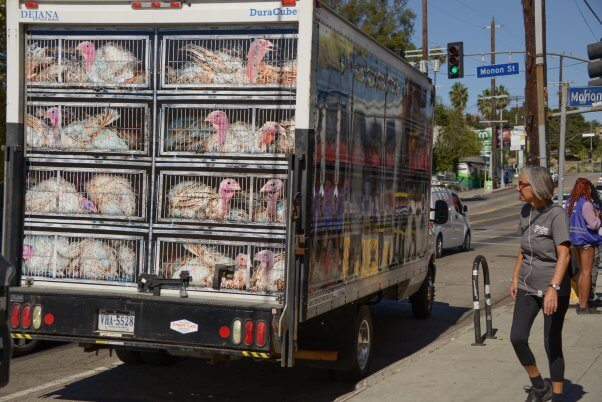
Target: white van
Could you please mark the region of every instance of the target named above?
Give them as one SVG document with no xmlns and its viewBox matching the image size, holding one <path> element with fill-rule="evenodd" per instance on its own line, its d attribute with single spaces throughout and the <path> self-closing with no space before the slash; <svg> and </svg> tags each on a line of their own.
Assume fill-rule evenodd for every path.
<svg viewBox="0 0 602 402">
<path fill-rule="evenodd" d="M 444 249 L 448 249 L 454 247 L 460 247 L 461 251 L 466 251 L 470 250 L 471 234 L 469 220 L 467 216 L 468 207 L 462 204 L 461 200 L 455 192 L 447 188 L 436 186 L 431 187 L 431 220 L 434 221 L 434 212 L 436 201 L 442 201 L 446 203 L 449 212 L 447 222 L 440 224 L 435 222 L 434 228 L 436 243 L 436 254 L 437 258 L 441 257 Z"/>
</svg>

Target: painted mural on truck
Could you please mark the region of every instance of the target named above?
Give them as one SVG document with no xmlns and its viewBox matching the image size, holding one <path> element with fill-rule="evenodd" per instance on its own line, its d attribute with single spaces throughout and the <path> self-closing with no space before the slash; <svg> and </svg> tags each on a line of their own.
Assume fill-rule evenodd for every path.
<svg viewBox="0 0 602 402">
<path fill-rule="evenodd" d="M 431 154 L 433 94 L 403 73 L 391 67 L 366 50 L 321 24 L 318 56 L 315 155 L 315 173 L 312 215 L 312 231 L 310 251 L 309 291 L 315 293 L 342 283 L 372 276 L 391 269 L 400 268 L 406 263 L 426 256 L 429 209 L 428 184 L 431 168 Z"/>
</svg>

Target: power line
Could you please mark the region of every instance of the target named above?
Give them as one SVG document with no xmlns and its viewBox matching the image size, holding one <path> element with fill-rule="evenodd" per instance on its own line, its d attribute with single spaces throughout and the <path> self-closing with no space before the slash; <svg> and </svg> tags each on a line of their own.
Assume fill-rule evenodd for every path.
<svg viewBox="0 0 602 402">
<path fill-rule="evenodd" d="M 583 19 L 585 23 L 596 40 L 597 40 L 597 38 L 595 34 L 589 24 L 587 20 L 581 10 L 576 0 L 574 0 L 574 3 Z"/>
<path fill-rule="evenodd" d="M 588 2 L 588 0 L 583 0 L 586 5 L 594 16 L 598 21 L 601 25 L 602 23 L 602 21 L 597 15 L 593 9 Z"/>
</svg>

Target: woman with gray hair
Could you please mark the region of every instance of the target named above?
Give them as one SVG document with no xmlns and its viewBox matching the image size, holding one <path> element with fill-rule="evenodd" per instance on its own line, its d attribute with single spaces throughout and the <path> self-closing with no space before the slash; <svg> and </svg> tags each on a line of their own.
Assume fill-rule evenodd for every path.
<svg viewBox="0 0 602 402">
<path fill-rule="evenodd" d="M 569 250 L 570 244 L 569 223 L 567 215 L 563 208 L 552 203 L 553 184 L 547 169 L 538 166 L 524 168 L 519 178 L 518 190 L 520 200 L 526 203 L 521 210 L 519 229 L 521 244 L 510 287 L 510 293 L 515 303 L 510 339 L 520 362 L 530 378 L 532 386 L 527 389 L 528 393 L 527 401 L 561 401 L 562 397 L 565 366 L 562 349 L 562 329 L 565 315 L 569 305 L 570 287 L 566 273 L 570 255 Z M 528 343 L 531 327 L 541 309 L 544 313 L 544 341 L 550 369 L 551 385 L 543 380 Z"/>
</svg>

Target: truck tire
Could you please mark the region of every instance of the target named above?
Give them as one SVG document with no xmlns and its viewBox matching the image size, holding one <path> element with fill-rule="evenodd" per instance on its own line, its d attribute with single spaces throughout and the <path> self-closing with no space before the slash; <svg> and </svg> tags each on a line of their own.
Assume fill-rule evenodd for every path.
<svg viewBox="0 0 602 402">
<path fill-rule="evenodd" d="M 12 338 L 12 356 L 15 357 L 22 356 L 28 354 L 32 352 L 40 345 L 41 341 L 36 339 L 16 339 Z"/>
<path fill-rule="evenodd" d="M 165 351 L 163 350 L 156 351 L 147 351 L 139 352 L 144 363 L 149 365 L 156 366 L 167 366 L 175 363 L 176 358 L 170 355 Z"/>
<path fill-rule="evenodd" d="M 436 258 L 441 258 L 443 254 L 443 250 L 442 235 L 438 235 L 436 242 L 435 249 L 436 254 Z"/>
<path fill-rule="evenodd" d="M 470 231 L 467 231 L 462 245 L 460 246 L 460 250 L 464 252 L 469 251 L 471 246 L 471 235 Z"/>
<path fill-rule="evenodd" d="M 356 380 L 367 376 L 372 358 L 374 334 L 370 310 L 367 305 L 363 305 L 359 310 L 356 316 L 354 327 L 352 342 L 353 359 L 353 363 L 350 373 L 350 379 Z"/>
<path fill-rule="evenodd" d="M 410 297 L 410 300 L 414 317 L 418 319 L 424 319 L 429 318 L 432 312 L 433 304 L 435 295 L 434 274 L 432 267 L 429 265 L 427 275 L 419 290 L 415 294 Z"/>
<path fill-rule="evenodd" d="M 127 365 L 139 365 L 144 363 L 141 355 L 139 351 L 136 351 L 124 349 L 116 349 L 115 351 L 117 356 L 120 361 Z"/>
</svg>

